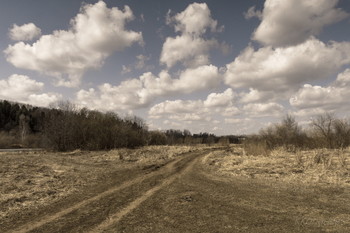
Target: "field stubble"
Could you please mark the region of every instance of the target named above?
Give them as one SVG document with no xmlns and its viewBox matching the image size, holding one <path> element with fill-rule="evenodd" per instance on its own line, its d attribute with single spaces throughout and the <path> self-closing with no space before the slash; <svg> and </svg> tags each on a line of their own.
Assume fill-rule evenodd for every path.
<svg viewBox="0 0 350 233">
<path fill-rule="evenodd" d="M 223 151 L 217 151 L 213 152 L 207 157 L 207 164 L 215 166 L 218 173 L 234 176 L 245 176 L 253 178 L 280 180 L 286 183 L 313 185 L 335 185 L 339 187 L 350 187 L 350 148 L 342 150 L 330 150 L 324 149 L 289 152 L 281 148 L 272 151 L 267 155 L 260 156 L 247 154 L 241 146 L 232 146 Z"/>
<path fill-rule="evenodd" d="M 350 206 L 349 202 L 350 198 L 350 148 L 343 150 L 327 150 L 327 149 L 303 151 L 289 152 L 281 148 L 270 152 L 269 155 L 250 155 L 244 152 L 243 147 L 237 146 L 231 147 L 223 151 L 217 151 L 213 152 L 203 161 L 216 177 L 222 177 L 235 180 L 240 177 L 250 179 L 252 183 L 259 183 L 265 185 L 270 192 L 274 193 L 282 199 L 292 200 L 296 199 L 302 202 L 310 203 L 311 206 L 301 204 L 297 205 L 286 202 L 277 202 L 271 206 L 271 210 L 279 209 L 282 211 L 298 216 L 295 221 L 300 228 L 300 232 L 304 232 L 305 227 L 313 225 L 325 230 L 321 232 L 349 232 L 350 228 Z M 251 205 L 259 206 L 260 201 L 257 199 L 255 204 L 250 202 Z M 269 203 L 265 203 L 264 209 L 268 209 Z"/>
<path fill-rule="evenodd" d="M 150 146 L 139 149 L 122 149 L 107 151 L 90 152 L 77 150 L 72 152 L 65 153 L 43 152 L 6 152 L 0 153 L 0 222 L 10 216 L 25 210 L 29 210 L 54 203 L 71 194 L 78 193 L 86 187 L 95 185 L 101 182 L 106 177 L 110 177 L 122 169 L 140 168 L 137 170 L 150 169 L 154 167 L 161 166 L 184 153 L 201 149 L 204 147 L 176 146 Z"/>
</svg>

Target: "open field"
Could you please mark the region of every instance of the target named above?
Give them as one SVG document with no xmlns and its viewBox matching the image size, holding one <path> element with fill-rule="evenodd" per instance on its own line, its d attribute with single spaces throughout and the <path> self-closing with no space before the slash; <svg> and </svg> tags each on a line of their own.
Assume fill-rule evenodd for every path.
<svg viewBox="0 0 350 233">
<path fill-rule="evenodd" d="M 285 183 L 289 183 L 297 185 L 330 185 L 338 187 L 350 187 L 350 148 L 343 150 L 330 150 L 324 149 L 304 151 L 289 152 L 282 149 L 277 149 L 272 151 L 266 156 L 258 156 L 250 155 L 240 146 L 232 146 L 223 151 L 214 151 L 207 159 L 207 163 L 217 168 L 217 173 L 235 176 L 246 176 L 246 177 L 280 181 Z"/>
<path fill-rule="evenodd" d="M 1 171 L 0 232 L 175 232 L 330 232 L 350 232 L 350 214 L 349 151 L 314 151 L 291 153 L 280 150 L 273 151 L 270 156 L 251 156 L 246 154 L 240 146 L 220 147 L 154 146 L 134 150 L 126 149 L 98 152 L 73 151 L 69 153 L 37 152 L 13 153 L 8 152 L 0 154 Z"/>
<path fill-rule="evenodd" d="M 152 146 L 134 150 L 124 149 L 98 152 L 76 151 L 68 153 L 40 152 L 0 152 L 0 222 L 8 216 L 17 212 L 50 204 L 72 194 L 77 192 L 87 186 L 94 185 L 104 179 L 104 177 L 116 176 L 116 171 L 122 173 L 135 167 L 141 168 L 141 170 L 154 169 L 170 161 L 186 152 L 200 150 L 200 147 L 174 146 Z M 129 176 L 138 175 L 130 173 Z"/>
<path fill-rule="evenodd" d="M 314 225 L 318 226 L 321 232 L 350 232 L 350 148 L 343 150 L 319 150 L 288 152 L 282 149 L 274 150 L 267 156 L 252 156 L 247 154 L 241 146 L 232 146 L 225 150 L 212 152 L 202 161 L 206 164 L 207 170 L 217 178 L 227 179 L 231 180 L 242 179 L 248 179 L 250 183 L 258 185 L 263 185 L 268 192 L 276 194 L 277 202 L 264 203 L 264 196 L 251 201 L 250 205 L 254 205 L 259 206 L 264 209 L 273 209 L 290 213 L 291 216 L 295 215 L 294 220 L 301 224 L 297 227 L 303 226 Z M 299 232 L 310 232 L 300 227 Z M 261 190 L 256 190 L 257 193 L 261 194 Z"/>
</svg>

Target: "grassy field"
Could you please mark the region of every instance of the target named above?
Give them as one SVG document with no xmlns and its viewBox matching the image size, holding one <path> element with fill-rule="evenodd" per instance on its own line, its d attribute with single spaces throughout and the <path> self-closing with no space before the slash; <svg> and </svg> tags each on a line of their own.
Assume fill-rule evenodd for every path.
<svg viewBox="0 0 350 233">
<path fill-rule="evenodd" d="M 248 204 L 259 206 L 264 209 L 269 209 L 270 204 L 271 211 L 279 210 L 296 216 L 294 218 L 301 232 L 305 232 L 305 227 L 312 226 L 316 226 L 324 232 L 349 232 L 350 222 L 349 205 L 350 195 L 350 148 L 343 150 L 317 150 L 288 152 L 282 149 L 271 151 L 268 155 L 254 156 L 247 154 L 241 146 L 234 146 L 222 151 L 217 151 L 213 152 L 203 161 L 207 168 L 216 177 L 231 180 L 248 179 L 248 182 L 257 186 L 262 185 L 266 191 L 277 198 L 275 202 L 264 202 L 264 197 L 255 199 Z M 264 190 L 256 190 L 258 194 L 264 193 Z"/>
<path fill-rule="evenodd" d="M 108 151 L 91 152 L 85 151 L 75 151 L 68 153 L 40 152 L 0 152 L 0 220 L 11 214 L 27 209 L 35 208 L 52 203 L 73 193 L 78 192 L 88 186 L 92 186 L 104 180 L 104 177 L 112 176 L 116 176 L 115 173 L 121 170 L 135 168 L 148 169 L 163 164 L 184 153 L 191 151 L 203 149 L 200 147 L 177 146 L 152 146 L 139 149 L 123 149 Z"/>
<path fill-rule="evenodd" d="M 241 212 L 247 207 L 271 214 L 279 211 L 287 216 L 292 216 L 301 230 L 306 226 L 316 226 L 329 232 L 340 232 L 350 226 L 349 204 L 350 196 L 350 148 L 343 150 L 319 150 L 288 152 L 282 149 L 275 150 L 263 155 L 251 155 L 238 144 L 225 147 L 218 147 L 207 155 L 203 152 L 198 153 L 204 156 L 198 166 L 183 184 L 183 190 L 188 191 L 190 182 L 198 188 L 198 198 L 208 191 L 208 196 L 203 197 L 203 204 L 207 203 L 207 198 L 217 194 L 215 201 L 231 201 L 225 205 L 242 206 Z M 187 152 L 204 150 L 208 147 L 174 146 L 152 146 L 138 149 L 121 149 L 117 150 L 92 152 L 79 150 L 67 153 L 43 152 L 25 152 L 21 153 L 9 152 L 0 153 L 0 222 L 11 222 L 20 213 L 30 213 L 42 207 L 49 206 L 53 208 L 70 196 L 75 197 L 83 194 L 87 197 L 92 197 L 98 195 L 93 191 L 103 192 L 104 187 L 109 188 L 114 187 L 124 181 L 153 171 Z M 228 212 L 234 214 L 239 210 L 227 208 Z M 249 218 L 254 218 L 256 212 L 248 212 Z M 171 197 L 178 194 L 179 190 L 167 194 Z M 223 187 L 222 192 L 216 192 L 215 187 Z M 197 211 L 204 211 L 199 204 Z M 215 204 L 208 209 L 218 208 Z M 160 195 L 159 198 L 168 199 Z M 211 189 L 209 184 L 214 185 Z M 73 198 L 70 202 L 75 203 Z M 221 197 L 225 192 L 226 196 Z M 162 191 L 167 192 L 167 188 Z"/>
<path fill-rule="evenodd" d="M 267 155 L 256 156 L 250 155 L 240 146 L 232 146 L 223 151 L 217 151 L 212 153 L 207 159 L 207 163 L 217 168 L 218 173 L 234 176 L 245 176 L 253 178 L 284 181 L 282 182 L 287 183 L 313 185 L 333 185 L 341 187 L 350 187 L 350 148 L 343 150 L 329 150 L 325 149 L 304 151 L 289 152 L 282 149 L 273 150 Z"/>
</svg>

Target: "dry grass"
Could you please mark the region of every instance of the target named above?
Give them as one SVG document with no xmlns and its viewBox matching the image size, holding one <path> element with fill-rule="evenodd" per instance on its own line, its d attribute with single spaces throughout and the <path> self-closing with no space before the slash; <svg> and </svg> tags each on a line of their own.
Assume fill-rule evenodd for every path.
<svg viewBox="0 0 350 233">
<path fill-rule="evenodd" d="M 84 187 L 98 183 L 101 177 L 107 176 L 121 169 L 132 167 L 140 167 L 155 163 L 159 164 L 164 163 L 182 154 L 190 151 L 202 149 L 204 147 L 174 146 L 151 146 L 138 149 L 123 149 L 108 151 L 92 152 L 88 152 L 77 150 L 72 152 L 66 153 L 36 152 L 8 153 L 2 152 L 0 155 L 0 223 L 2 218 L 11 213 L 35 206 L 45 205 L 53 202 L 63 197 L 78 191 Z"/>
<path fill-rule="evenodd" d="M 325 232 L 349 232 L 344 229 L 349 229 L 350 223 L 349 207 L 350 189 L 350 148 L 343 150 L 314 150 L 289 152 L 284 149 L 272 150 L 269 156 L 244 155 L 242 146 L 231 147 L 231 151 L 217 151 L 210 154 L 205 162 L 207 167 L 213 171 L 216 175 L 223 176 L 230 179 L 234 177 L 251 180 L 251 184 L 262 184 L 265 189 L 280 196 L 282 199 L 276 199 L 276 204 L 271 209 L 271 211 L 282 210 L 297 216 L 296 221 L 299 227 L 298 231 L 305 232 L 305 227 L 315 225 L 321 228 Z M 257 199 L 257 203 L 261 203 L 261 199 Z"/>
<path fill-rule="evenodd" d="M 243 145 L 243 149 L 242 151 L 244 155 L 251 155 L 258 156 L 263 155 L 261 156 L 266 156 L 270 155 L 270 151 L 266 143 L 262 141 L 257 141 L 255 142 L 245 142 Z"/>
<path fill-rule="evenodd" d="M 119 160 L 127 162 L 135 162 L 144 164 L 147 163 L 161 162 L 162 160 L 167 161 L 187 152 L 203 149 L 205 147 L 198 145 L 200 146 L 149 146 L 138 149 L 122 149 L 112 150 L 98 157 L 98 161 L 114 161 Z"/>
<path fill-rule="evenodd" d="M 217 151 L 212 153 L 208 158 L 207 164 L 211 165 L 215 165 L 217 169 L 220 173 L 238 176 L 246 176 L 254 178 L 258 178 L 280 180 L 284 182 L 291 183 L 318 184 L 326 184 L 346 186 L 350 186 L 350 148 L 343 150 L 316 150 L 304 151 L 288 152 L 283 149 L 278 149 L 271 151 L 269 156 L 262 156 L 250 155 L 245 152 L 244 148 L 236 146 L 229 151 Z"/>
</svg>

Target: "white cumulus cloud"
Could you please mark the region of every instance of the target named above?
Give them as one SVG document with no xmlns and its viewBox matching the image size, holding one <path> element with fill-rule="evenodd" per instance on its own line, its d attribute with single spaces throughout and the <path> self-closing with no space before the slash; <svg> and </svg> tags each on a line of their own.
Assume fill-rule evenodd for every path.
<svg viewBox="0 0 350 233">
<path fill-rule="evenodd" d="M 211 120 L 215 116 L 231 116 L 238 113 L 239 110 L 234 106 L 234 100 L 236 95 L 231 88 L 229 88 L 221 93 L 213 93 L 209 94 L 205 100 L 183 100 L 165 101 L 155 105 L 149 110 L 149 116 L 152 118 L 157 119 L 161 118 L 174 119 L 181 121 L 203 120 L 207 121 Z"/>
<path fill-rule="evenodd" d="M 236 95 L 231 88 L 229 88 L 222 93 L 213 93 L 209 94 L 207 98 L 204 102 L 204 106 L 209 107 L 225 107 L 229 106 L 233 104 L 233 101 Z"/>
<path fill-rule="evenodd" d="M 142 43 L 142 33 L 132 31 L 125 29 L 125 23 L 133 19 L 134 17 L 131 9 L 126 5 L 122 11 L 117 8 L 108 8 L 105 2 L 100 1 L 95 4 L 87 4 L 82 7 L 79 14 L 75 18 L 71 20 L 71 27 L 68 31 L 61 30 L 55 31 L 49 35 L 44 35 L 37 41 L 31 45 L 21 42 L 9 46 L 5 51 L 7 61 L 17 67 L 37 71 L 57 78 L 57 85 L 73 87 L 79 85 L 81 77 L 87 70 L 101 67 L 105 59 L 114 52 L 122 50 L 136 42 Z"/>
<path fill-rule="evenodd" d="M 299 89 L 297 93 L 290 98 L 290 104 L 295 108 L 300 111 L 305 110 L 302 112 L 310 112 L 310 109 L 319 109 L 325 111 L 336 111 L 334 110 L 342 111 L 346 111 L 350 110 L 349 104 L 350 92 L 350 69 L 348 69 L 338 75 L 336 80 L 330 85 L 325 87 L 314 85 L 306 84 L 301 88 Z"/>
<path fill-rule="evenodd" d="M 204 39 L 203 36 L 207 31 L 215 32 L 216 31 L 220 31 L 217 26 L 217 21 L 212 19 L 210 10 L 206 3 L 192 3 L 185 10 L 177 14 L 173 17 L 170 17 L 170 11 L 168 12 L 167 19 L 168 24 L 174 23 L 175 31 L 181 34 L 175 37 L 169 37 L 165 40 L 160 57 L 160 63 L 165 65 L 169 68 L 178 63 L 180 63 L 187 67 L 196 67 L 209 64 L 209 50 L 222 47 L 218 41 L 214 39 Z"/>
<path fill-rule="evenodd" d="M 348 17 L 348 13 L 344 12 L 343 10 L 336 7 L 338 0 L 266 0 L 264 6 L 261 23 L 253 34 L 253 39 L 258 41 L 265 45 L 270 45 L 276 47 L 295 45 L 302 43 L 307 40 L 310 36 L 314 36 L 319 34 L 325 26 L 338 22 Z"/>
<path fill-rule="evenodd" d="M 175 27 L 175 31 L 188 34 L 201 35 L 205 33 L 209 28 L 213 32 L 217 30 L 217 21 L 212 19 L 210 10 L 206 3 L 193 3 L 188 6 L 184 11 L 179 13 L 175 15 L 173 19 L 176 22 Z"/>
<path fill-rule="evenodd" d="M 267 100 L 272 100 L 274 97 L 274 92 L 272 91 L 260 91 L 250 87 L 249 92 L 244 92 L 240 93 L 240 102 L 243 103 L 262 102 L 269 101 Z"/>
<path fill-rule="evenodd" d="M 272 111 L 272 114 L 277 115 L 276 111 L 282 111 L 283 107 L 277 104 L 257 105 L 257 112 L 254 112 L 254 115 L 249 112 L 244 110 L 242 106 L 237 106 L 237 95 L 230 87 L 221 93 L 210 93 L 205 99 L 191 100 L 182 100 L 164 101 L 153 106 L 148 112 L 149 118 L 153 125 L 161 125 L 163 121 L 163 127 L 175 127 L 181 129 L 189 129 L 194 132 L 211 132 L 211 129 L 217 128 L 216 133 L 227 134 L 231 134 L 233 130 L 239 133 L 244 132 L 246 128 L 250 132 L 254 131 L 255 125 L 251 120 L 249 124 L 243 126 L 242 123 L 247 121 L 252 117 L 266 116 L 268 111 Z M 242 119 L 239 121 L 234 121 L 231 119 Z M 252 112 L 254 106 L 250 106 Z M 218 126 L 220 123 L 220 131 Z"/>
<path fill-rule="evenodd" d="M 281 104 L 275 103 L 252 103 L 245 105 L 243 108 L 244 111 L 247 116 L 256 117 L 275 116 L 280 116 L 283 114 L 284 108 Z"/>
<path fill-rule="evenodd" d="M 30 79 L 28 76 L 15 74 L 7 78 L 9 79 L 0 80 L 0 99 L 4 99 L 24 103 L 31 104 L 37 106 L 48 106 L 50 103 L 58 101 L 62 97 L 60 94 L 52 93 L 42 93 L 44 87 L 44 83 L 35 81 L 36 80 Z"/>
<path fill-rule="evenodd" d="M 247 12 L 244 13 L 244 17 L 247 19 L 250 19 L 255 17 L 261 19 L 262 17 L 262 12 L 258 10 L 256 10 L 255 6 L 253 6 L 249 8 Z"/>
<path fill-rule="evenodd" d="M 255 50 L 251 47 L 246 48 L 240 55 L 236 57 L 234 61 L 226 66 L 227 70 L 225 74 L 225 78 L 226 84 L 236 88 L 251 88 L 260 91 L 273 91 L 277 93 L 287 93 L 296 89 L 306 82 L 312 82 L 326 79 L 337 73 L 343 66 L 350 63 L 350 42 L 344 42 L 341 43 L 333 42 L 326 44 L 314 38 L 312 38 L 302 44 L 286 48 L 279 48 L 265 47 Z"/>
<path fill-rule="evenodd" d="M 202 66 L 192 69 L 187 69 L 181 72 L 178 78 L 172 78 L 170 74 L 166 71 L 161 71 L 158 77 L 150 72 L 145 73 L 138 79 L 134 79 L 126 80 L 116 87 L 106 83 L 98 87 L 98 90 L 93 89 L 87 90 L 80 90 L 77 94 L 77 102 L 92 108 L 103 110 L 123 110 L 134 109 L 144 107 L 152 103 L 157 97 L 166 96 L 175 96 L 181 94 L 188 94 L 196 91 L 212 89 L 216 87 L 221 83 L 222 79 L 217 67 L 212 65 Z"/>
<path fill-rule="evenodd" d="M 12 40 L 19 41 L 30 41 L 34 39 L 39 37 L 41 34 L 41 29 L 37 27 L 34 23 L 29 23 L 27 24 L 26 24 L 19 26 L 16 24 L 14 24 L 12 28 L 9 31 L 9 36 Z"/>
<path fill-rule="evenodd" d="M 201 38 L 195 38 L 190 35 L 186 34 L 184 35 L 178 36 L 174 38 L 170 37 L 167 38 L 163 45 L 162 52 L 160 58 L 160 62 L 167 65 L 167 67 L 173 67 L 176 63 L 180 62 L 187 67 L 197 67 L 197 66 L 209 64 L 209 51 L 213 48 L 219 47 L 219 43 L 215 39 L 210 40 L 206 40 Z"/>
</svg>

